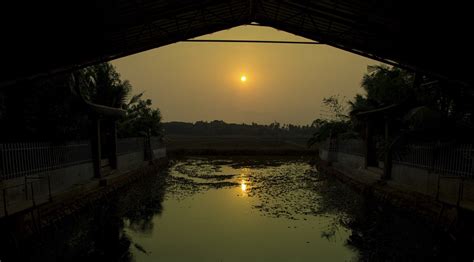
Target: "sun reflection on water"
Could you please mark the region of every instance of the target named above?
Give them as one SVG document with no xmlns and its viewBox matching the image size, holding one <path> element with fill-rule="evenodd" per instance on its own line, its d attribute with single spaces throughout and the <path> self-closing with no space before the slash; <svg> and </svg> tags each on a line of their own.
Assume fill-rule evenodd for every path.
<svg viewBox="0 0 474 262">
<path fill-rule="evenodd" d="M 242 192 L 246 192 L 247 188 L 247 186 L 244 180 L 242 180 L 241 183 L 241 188 Z"/>
<path fill-rule="evenodd" d="M 248 186 L 249 182 L 248 180 L 248 176 L 250 172 L 251 171 L 247 168 L 242 168 L 240 174 L 240 188 L 243 194 L 241 195 L 245 196 L 248 192 L 249 187 Z"/>
</svg>

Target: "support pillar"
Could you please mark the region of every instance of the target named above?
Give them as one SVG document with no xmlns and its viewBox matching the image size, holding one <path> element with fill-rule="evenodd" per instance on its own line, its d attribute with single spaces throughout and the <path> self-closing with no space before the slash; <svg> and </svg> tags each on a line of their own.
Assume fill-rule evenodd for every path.
<svg viewBox="0 0 474 262">
<path fill-rule="evenodd" d="M 390 120 L 388 116 L 386 116 L 385 119 L 385 151 L 384 166 L 383 179 L 387 180 L 391 178 L 392 168 L 392 146 L 390 142 L 391 142 L 389 137 L 390 133 Z"/>
<path fill-rule="evenodd" d="M 109 163 L 111 168 L 113 169 L 117 169 L 117 133 L 116 120 L 111 120 L 110 123 L 110 135 L 108 139 L 109 139 L 109 151 L 108 149 L 109 154 L 108 159 L 109 157 Z"/>
<path fill-rule="evenodd" d="M 365 168 L 369 167 L 370 166 L 378 166 L 376 154 L 376 150 L 373 139 L 373 125 L 370 119 L 367 120 L 366 131 L 366 136 L 365 143 L 366 141 L 365 154 Z"/>
<path fill-rule="evenodd" d="M 145 161 L 152 161 L 153 159 L 153 154 L 151 146 L 151 135 L 149 129 L 146 136 L 144 139 L 144 151 Z"/>
<path fill-rule="evenodd" d="M 101 168 L 101 139 L 100 124 L 100 120 L 98 116 L 94 116 L 92 119 L 91 132 L 91 142 L 92 158 L 94 173 L 94 177 L 96 178 L 100 178 L 102 177 Z"/>
</svg>

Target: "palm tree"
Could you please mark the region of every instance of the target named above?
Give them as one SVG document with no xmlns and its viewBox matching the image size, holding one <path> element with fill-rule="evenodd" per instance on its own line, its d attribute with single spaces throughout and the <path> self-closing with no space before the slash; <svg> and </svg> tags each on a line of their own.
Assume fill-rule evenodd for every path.
<svg viewBox="0 0 474 262">
<path fill-rule="evenodd" d="M 132 87 L 128 80 L 121 81 L 120 74 L 116 71 L 115 67 L 109 63 L 103 63 L 83 69 L 83 76 L 90 79 L 85 87 L 84 93 L 92 103 L 117 108 L 124 108 L 131 91 Z"/>
</svg>

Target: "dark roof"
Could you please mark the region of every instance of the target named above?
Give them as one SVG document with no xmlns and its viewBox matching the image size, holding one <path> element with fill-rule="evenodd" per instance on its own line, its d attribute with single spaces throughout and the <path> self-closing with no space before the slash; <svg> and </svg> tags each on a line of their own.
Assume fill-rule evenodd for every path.
<svg viewBox="0 0 474 262">
<path fill-rule="evenodd" d="M 2 69 L 0 76 L 0 86 L 44 74 L 67 70 L 117 58 L 209 33 L 253 22 L 269 26 L 375 59 L 398 63 L 403 66 L 462 82 L 472 84 L 470 68 L 462 62 L 471 60 L 473 43 L 470 36 L 472 21 L 469 1 L 445 2 L 441 1 L 374 0 L 155 0 L 52 0 L 48 1 L 6 1 L 2 3 L 2 15 L 0 19 L 1 37 L 0 46 Z"/>
</svg>

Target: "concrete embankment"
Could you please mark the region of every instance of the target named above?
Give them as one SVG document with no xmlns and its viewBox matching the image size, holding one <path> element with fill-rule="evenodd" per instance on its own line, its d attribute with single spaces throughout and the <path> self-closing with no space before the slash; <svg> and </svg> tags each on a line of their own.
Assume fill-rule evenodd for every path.
<svg viewBox="0 0 474 262">
<path fill-rule="evenodd" d="M 435 198 L 380 179 L 380 175 L 370 170 L 364 170 L 364 172 L 356 172 L 356 170 L 344 169 L 334 166 L 329 162 L 318 158 L 314 163 L 320 171 L 334 176 L 344 183 L 349 185 L 355 190 L 367 197 L 371 198 L 380 203 L 389 205 L 399 209 L 400 211 L 423 220 L 432 225 L 434 230 L 438 230 L 450 234 L 452 238 L 469 239 L 466 241 L 472 241 L 472 237 L 474 233 L 474 226 L 472 222 L 474 218 L 474 212 L 458 206 L 439 201 Z"/>
<path fill-rule="evenodd" d="M 116 193 L 123 189 L 132 182 L 144 176 L 156 174 L 162 167 L 167 165 L 168 161 L 167 158 L 161 158 L 149 162 L 144 160 L 143 164 L 130 171 L 112 173 L 100 179 L 92 179 L 74 186 L 64 191 L 52 195 L 52 200 L 26 209 L 20 212 L 4 217 L 0 219 L 0 227 L 3 232 L 15 232 L 16 237 L 26 236 L 35 233 L 41 232 L 41 229 L 48 226 L 53 226 L 67 216 L 73 215 L 82 209 L 92 205 L 97 201 L 107 197 L 111 194 Z"/>
</svg>

